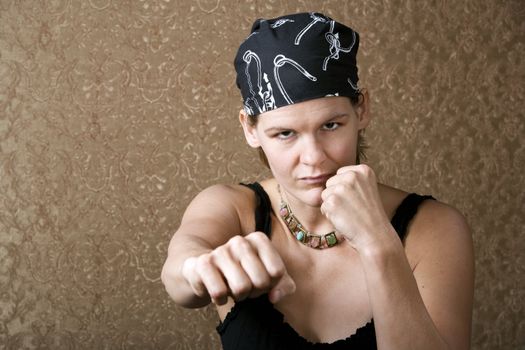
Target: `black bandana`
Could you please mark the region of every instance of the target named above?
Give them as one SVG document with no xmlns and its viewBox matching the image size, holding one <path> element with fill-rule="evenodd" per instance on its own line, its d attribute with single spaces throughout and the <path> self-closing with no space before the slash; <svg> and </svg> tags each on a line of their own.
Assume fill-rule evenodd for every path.
<svg viewBox="0 0 525 350">
<path fill-rule="evenodd" d="M 359 94 L 356 58 L 359 42 L 359 34 L 350 28 L 319 13 L 299 13 L 268 20 L 259 19 L 254 22 L 251 33 L 238 50 L 234 63 L 237 74 L 237 85 L 241 91 L 246 114 L 255 115 L 284 106 L 303 101 L 328 96 L 345 96 L 354 98 Z"/>
</svg>

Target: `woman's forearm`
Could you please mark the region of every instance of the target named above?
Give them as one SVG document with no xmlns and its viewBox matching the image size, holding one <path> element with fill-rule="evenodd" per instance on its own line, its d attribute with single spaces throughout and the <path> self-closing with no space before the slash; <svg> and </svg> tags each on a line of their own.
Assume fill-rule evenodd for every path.
<svg viewBox="0 0 525 350">
<path fill-rule="evenodd" d="M 186 242 L 182 241 L 178 241 L 176 246 L 170 246 L 167 258 L 163 266 L 161 274 L 161 279 L 167 292 L 177 305 L 189 308 L 197 308 L 205 306 L 209 304 L 210 300 L 209 296 L 204 297 L 200 297 L 195 294 L 188 282 L 184 277 L 182 272 L 184 263 L 188 258 L 198 256 L 207 253 L 211 250 L 205 243 L 199 244 L 198 240 L 187 240 Z"/>
<path fill-rule="evenodd" d="M 378 349 L 450 349 L 439 333 L 422 300 L 417 284 L 400 240 L 392 240 L 386 244 L 361 253 L 360 255 L 367 283 L 369 296 L 373 314 L 377 340 Z"/>
</svg>

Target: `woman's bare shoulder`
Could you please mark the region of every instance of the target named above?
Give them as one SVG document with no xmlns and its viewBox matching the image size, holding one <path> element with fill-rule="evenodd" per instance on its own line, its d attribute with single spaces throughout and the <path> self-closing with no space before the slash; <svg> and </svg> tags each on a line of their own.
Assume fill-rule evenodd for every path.
<svg viewBox="0 0 525 350">
<path fill-rule="evenodd" d="M 448 235 L 456 236 L 461 235 L 470 235 L 470 231 L 465 217 L 458 209 L 451 205 L 437 200 L 427 200 L 422 203 L 419 208 L 412 227 L 415 230 L 426 232 L 430 234 L 437 235 L 442 239 L 446 239 Z"/>
<path fill-rule="evenodd" d="M 463 226 L 467 224 L 465 218 L 461 212 L 453 206 L 438 200 L 425 200 L 418 208 L 417 215 L 414 217 L 412 227 L 417 226 L 417 228 L 426 230 L 431 229 L 436 229 L 436 225 L 442 223 Z M 385 210 L 394 212 L 401 203 L 409 194 L 409 192 L 383 184 L 378 184 L 380 196 L 385 206 Z"/>
<path fill-rule="evenodd" d="M 383 184 L 379 183 L 378 188 L 379 194 L 383 204 L 384 209 L 388 217 L 389 217 L 391 220 L 396 210 L 405 197 L 408 195 L 408 192 Z"/>
<path fill-rule="evenodd" d="M 195 198 L 201 200 L 227 200 L 233 203 L 238 201 L 242 201 L 247 200 L 250 195 L 251 190 L 245 186 L 240 184 L 231 184 L 221 183 L 212 185 L 202 190 Z"/>
<path fill-rule="evenodd" d="M 435 246 L 437 240 L 441 244 L 459 244 L 463 246 L 469 246 L 471 239 L 471 233 L 465 217 L 460 211 L 453 206 L 438 200 L 425 200 L 420 205 L 415 216 L 408 227 L 405 245 L 408 251 L 414 252 L 425 250 Z M 379 191 L 386 211 L 391 219 L 394 214 L 396 209 L 406 197 L 409 193 L 405 191 L 392 187 L 383 184 L 379 184 Z"/>
<path fill-rule="evenodd" d="M 196 195 L 186 210 L 183 219 L 183 223 L 189 221 L 206 219 L 211 220 L 232 223 L 239 227 L 242 233 L 246 233 L 250 230 L 249 223 L 254 220 L 254 213 L 256 202 L 253 191 L 249 188 L 243 185 L 237 184 L 215 184 L 206 188 Z"/>
<path fill-rule="evenodd" d="M 412 261 L 417 264 L 423 259 L 441 259 L 446 255 L 450 260 L 455 258 L 471 260 L 473 256 L 473 245 L 471 232 L 467 221 L 465 217 L 458 209 L 451 205 L 437 200 L 426 200 L 420 204 L 416 215 L 413 219 L 409 226 L 405 243 L 407 254 L 412 257 Z"/>
</svg>

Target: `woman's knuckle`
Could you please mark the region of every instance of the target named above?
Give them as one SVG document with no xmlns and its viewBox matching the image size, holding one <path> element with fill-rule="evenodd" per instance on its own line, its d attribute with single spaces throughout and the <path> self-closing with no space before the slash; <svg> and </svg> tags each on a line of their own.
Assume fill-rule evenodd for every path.
<svg viewBox="0 0 525 350">
<path fill-rule="evenodd" d="M 190 284 L 193 291 L 197 296 L 201 297 L 205 295 L 206 295 L 206 289 L 201 285 L 197 283 L 197 284 L 192 283 Z M 211 293 L 208 292 L 208 293 L 211 297 Z"/>
<path fill-rule="evenodd" d="M 197 258 L 195 265 L 196 269 L 200 270 L 201 271 L 209 269 L 211 267 L 213 258 L 212 259 L 212 254 L 203 254 Z"/>
<path fill-rule="evenodd" d="M 323 204 L 328 211 L 329 211 L 337 207 L 337 206 L 340 201 L 339 196 L 337 196 L 333 195 L 335 196 L 330 196 Z"/>
<path fill-rule="evenodd" d="M 230 288 L 232 293 L 235 298 L 241 298 L 247 294 L 252 288 L 250 287 L 252 286 L 245 283 L 240 283 L 236 284 L 230 285 Z"/>
<path fill-rule="evenodd" d="M 225 288 L 219 287 L 215 287 L 208 291 L 208 292 L 211 298 L 216 299 L 222 298 L 223 297 L 227 295 L 227 291 Z"/>
<path fill-rule="evenodd" d="M 217 247 L 212 251 L 210 255 L 215 255 L 217 256 L 224 255 L 228 250 L 229 249 L 227 244 L 225 244 Z"/>
<path fill-rule="evenodd" d="M 365 176 L 370 177 L 375 175 L 373 169 L 367 165 L 362 164 L 362 171 Z"/>
<path fill-rule="evenodd" d="M 257 232 L 253 232 L 250 236 L 255 240 L 253 241 L 259 242 L 266 241 L 267 239 L 267 235 L 260 231 L 255 231 Z"/>
<path fill-rule="evenodd" d="M 253 286 L 258 289 L 264 289 L 268 287 L 270 283 L 270 279 L 268 275 L 260 275 L 253 278 Z"/>
<path fill-rule="evenodd" d="M 243 239 L 240 235 L 236 235 L 231 238 L 230 239 L 228 243 L 231 245 L 235 246 L 239 244 L 243 241 Z"/>
<path fill-rule="evenodd" d="M 231 247 L 234 251 L 234 256 L 241 257 L 249 253 L 252 249 L 252 247 L 249 242 L 243 239 L 235 242 L 235 244 Z"/>
<path fill-rule="evenodd" d="M 346 185 L 345 182 L 334 187 L 334 194 L 337 195 L 344 195 L 346 189 Z M 332 195 L 331 197 L 333 197 Z"/>
<path fill-rule="evenodd" d="M 276 263 L 274 262 L 268 266 L 268 271 L 269 275 L 273 278 L 279 278 L 283 276 L 285 274 L 286 270 L 284 264 L 280 263 Z"/>
<path fill-rule="evenodd" d="M 248 241 L 243 237 L 239 235 L 236 235 L 229 240 L 229 246 L 234 249 L 238 249 L 240 248 L 244 249 L 248 247 L 249 245 Z"/>
</svg>

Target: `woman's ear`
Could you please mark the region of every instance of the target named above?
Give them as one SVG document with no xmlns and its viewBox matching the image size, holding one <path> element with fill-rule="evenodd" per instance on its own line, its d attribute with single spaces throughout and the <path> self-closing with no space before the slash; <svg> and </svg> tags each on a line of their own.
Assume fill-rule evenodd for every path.
<svg viewBox="0 0 525 350">
<path fill-rule="evenodd" d="M 244 109 L 241 109 L 239 113 L 239 120 L 243 129 L 245 137 L 247 142 L 252 148 L 256 148 L 260 147 L 260 144 L 255 125 L 254 125 L 250 122 L 249 117 L 246 113 Z"/>
<path fill-rule="evenodd" d="M 358 104 L 354 107 L 357 115 L 358 121 L 358 129 L 360 130 L 365 129 L 368 125 L 371 119 L 370 107 L 369 100 L 369 94 L 367 89 L 363 88 L 360 92 Z"/>
</svg>

